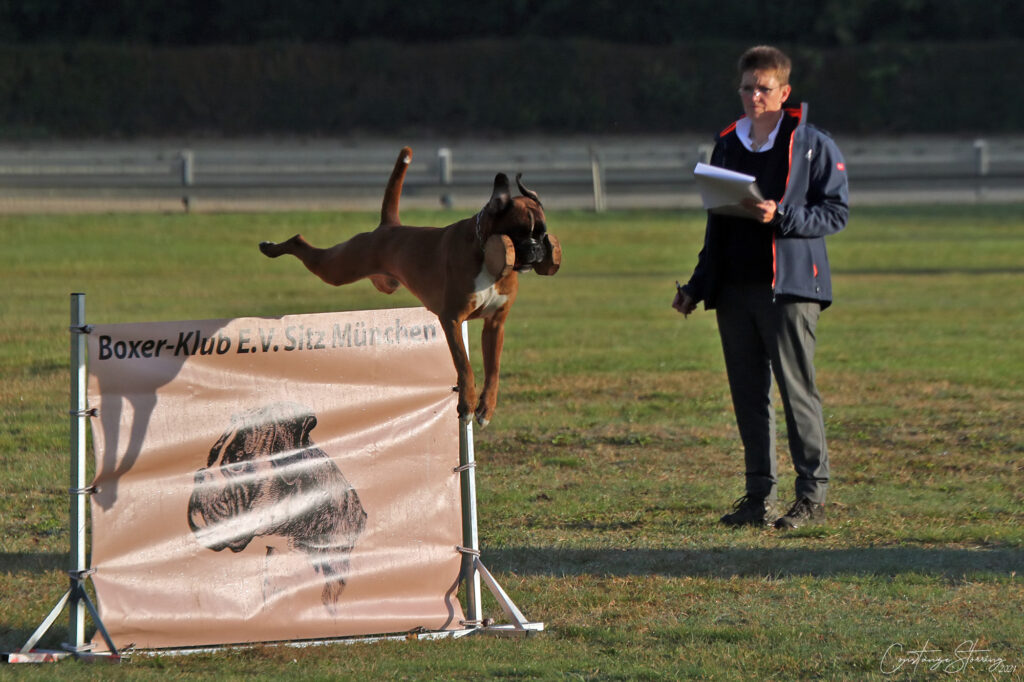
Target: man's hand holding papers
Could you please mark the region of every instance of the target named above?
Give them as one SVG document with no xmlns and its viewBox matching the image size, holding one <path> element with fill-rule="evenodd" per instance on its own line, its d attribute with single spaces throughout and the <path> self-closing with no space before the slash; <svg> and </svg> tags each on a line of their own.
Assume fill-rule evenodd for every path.
<svg viewBox="0 0 1024 682">
<path fill-rule="evenodd" d="M 753 176 L 698 162 L 693 172 L 702 198 L 703 207 L 717 214 L 732 215 L 768 222 L 774 216 L 776 205 L 774 201 L 765 201 Z"/>
</svg>

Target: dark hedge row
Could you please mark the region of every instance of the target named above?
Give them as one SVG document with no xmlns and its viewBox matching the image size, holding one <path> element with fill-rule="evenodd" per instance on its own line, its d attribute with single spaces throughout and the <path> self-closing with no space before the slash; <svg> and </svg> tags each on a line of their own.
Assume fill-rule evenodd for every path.
<svg viewBox="0 0 1024 682">
<path fill-rule="evenodd" d="M 530 40 L 470 41 L 425 45 L 360 42 L 348 46 L 150 47 L 113 46 L 39 47 L 0 47 L 0 134 L 8 138 L 26 136 L 160 136 L 202 133 L 229 135 L 276 134 L 342 135 L 363 132 L 581 132 L 585 133 L 710 132 L 739 112 L 734 64 L 745 44 L 729 43 L 653 46 L 635 46 L 587 41 Z M 852 133 L 936 133 L 1021 131 L 1024 96 L 1016 80 L 1024 65 L 1019 42 L 990 42 L 977 44 L 868 46 L 831 49 L 787 48 L 795 62 L 793 81 L 798 96 L 811 102 L 812 120 L 831 130 Z"/>
<path fill-rule="evenodd" d="M 305 0 L 289 2 L 273 0 L 0 0 L 0 41 L 11 43 L 82 42 L 170 45 L 247 44 L 272 41 L 279 42 L 346 44 L 358 39 L 384 39 L 402 43 L 495 38 L 580 38 L 637 44 L 680 44 L 696 40 L 748 40 L 757 36 L 772 36 L 773 41 L 822 46 L 867 44 L 880 41 L 969 41 L 1009 39 L 1024 37 L 1024 5 L 1017 0 L 778 0 L 769 4 L 738 0 L 646 0 L 640 3 L 624 3 L 619 0 Z"/>
</svg>

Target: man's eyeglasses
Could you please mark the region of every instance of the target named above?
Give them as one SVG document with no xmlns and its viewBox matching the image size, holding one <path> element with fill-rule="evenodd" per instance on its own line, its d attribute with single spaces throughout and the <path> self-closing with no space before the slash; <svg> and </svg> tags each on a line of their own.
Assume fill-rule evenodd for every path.
<svg viewBox="0 0 1024 682">
<path fill-rule="evenodd" d="M 744 85 L 738 89 L 738 93 L 743 96 L 753 97 L 754 96 L 766 97 L 779 88 L 772 88 L 757 86 Z"/>
</svg>

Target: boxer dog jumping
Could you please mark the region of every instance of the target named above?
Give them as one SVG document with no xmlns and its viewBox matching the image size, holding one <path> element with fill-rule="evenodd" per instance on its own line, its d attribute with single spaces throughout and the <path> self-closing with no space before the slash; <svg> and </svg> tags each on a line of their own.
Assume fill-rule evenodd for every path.
<svg viewBox="0 0 1024 682">
<path fill-rule="evenodd" d="M 480 426 L 486 426 L 493 416 L 497 398 L 504 325 L 518 292 L 518 273 L 532 269 L 540 275 L 554 275 L 559 268 L 562 254 L 558 240 L 547 232 L 545 215 L 538 195 L 521 184 L 521 173 L 515 177 L 521 196 L 512 197 L 508 176 L 497 173 L 490 199 L 477 214 L 443 228 L 403 226 L 399 218 L 399 200 L 412 152 L 407 146 L 401 150 L 383 195 L 380 226 L 327 249 L 312 246 L 299 234 L 281 243 L 263 242 L 258 247 L 269 258 L 289 254 L 298 257 L 308 269 L 328 284 L 339 286 L 368 277 L 379 291 L 389 294 L 404 286 L 429 310 L 438 316 L 456 369 L 459 417 L 464 423 L 475 417 Z M 475 379 L 460 333 L 462 321 L 483 319 L 482 343 L 484 381 L 478 402 L 475 395 Z"/>
</svg>

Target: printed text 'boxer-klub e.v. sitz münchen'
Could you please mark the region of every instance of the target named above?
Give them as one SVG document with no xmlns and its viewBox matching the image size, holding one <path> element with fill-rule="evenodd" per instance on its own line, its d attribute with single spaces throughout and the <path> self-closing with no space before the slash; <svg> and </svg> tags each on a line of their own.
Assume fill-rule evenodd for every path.
<svg viewBox="0 0 1024 682">
<path fill-rule="evenodd" d="M 240 328 L 231 336 L 220 331 L 204 335 L 201 329 L 180 330 L 176 339 L 170 338 L 115 339 L 107 334 L 99 336 L 98 361 L 213 355 L 307 351 L 395 345 L 431 342 L 440 333 L 436 324 L 405 325 L 397 317 L 393 325 L 373 326 L 360 321 L 342 324 L 337 323 L 326 329 L 312 326 L 300 325 Z"/>
</svg>

